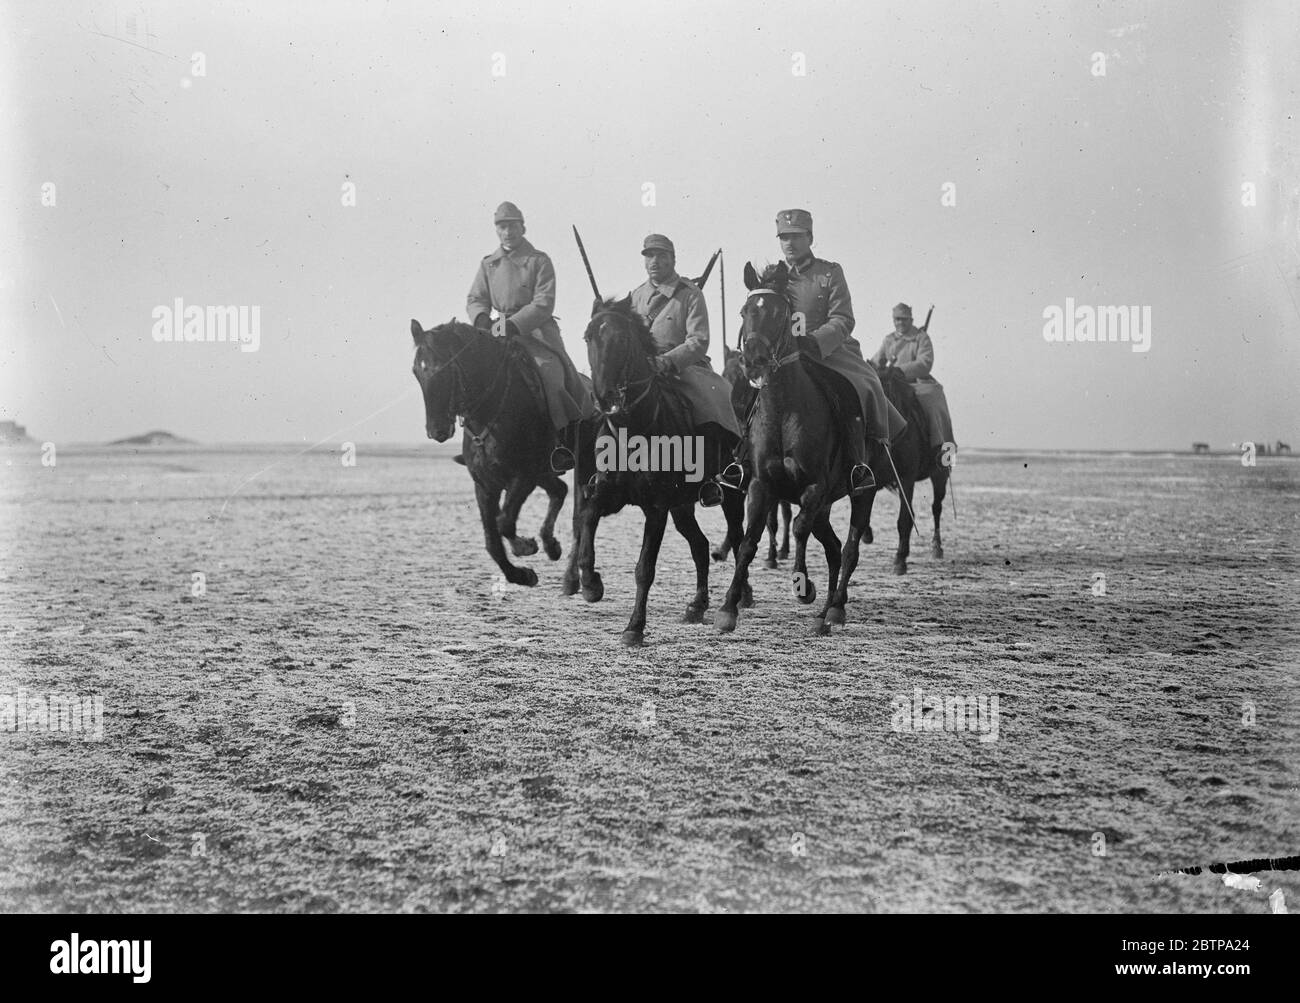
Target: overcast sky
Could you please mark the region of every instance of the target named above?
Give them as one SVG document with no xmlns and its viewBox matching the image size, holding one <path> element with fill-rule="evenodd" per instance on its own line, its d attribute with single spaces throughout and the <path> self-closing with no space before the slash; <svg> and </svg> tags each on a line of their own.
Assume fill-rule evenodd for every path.
<svg viewBox="0 0 1300 1003">
<path fill-rule="evenodd" d="M 603 293 L 624 292 L 644 280 L 639 242 L 650 231 L 671 236 L 683 274 L 696 275 L 718 245 L 726 251 L 728 335 L 735 338 L 743 262 L 776 260 L 775 212 L 800 206 L 814 213 L 817 254 L 844 265 L 864 350 L 876 351 L 899 299 L 933 315 L 936 362 L 963 446 L 1186 449 L 1192 440 L 1300 439 L 1300 156 L 1297 151 L 1300 8 L 1288 3 L 895 3 L 536 3 L 5 4 L 0 39 L 0 206 L 0 417 L 22 421 L 39 441 L 99 441 L 159 428 L 206 442 L 421 442 L 425 423 L 411 365 L 410 317 L 428 325 L 461 315 L 478 260 L 496 247 L 491 211 L 504 198 L 521 205 L 532 241 L 556 263 L 560 328 L 579 369 L 588 370 L 580 334 L 592 300 L 569 227 L 581 229 Z M 259 306 L 261 347 L 155 342 L 153 310 L 180 297 L 186 304 Z M 1045 308 L 1077 304 L 1150 306 L 1150 347 L 1046 342 Z M 719 366 L 721 326 L 717 272 L 706 290 Z M 346 181 L 356 183 L 356 206 L 341 204 Z M 956 205 L 942 205 L 945 183 L 955 186 Z"/>
</svg>

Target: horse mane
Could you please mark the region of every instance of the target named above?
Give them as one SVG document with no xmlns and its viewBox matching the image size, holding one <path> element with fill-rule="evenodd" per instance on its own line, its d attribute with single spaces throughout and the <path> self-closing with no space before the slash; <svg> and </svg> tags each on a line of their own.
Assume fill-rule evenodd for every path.
<svg viewBox="0 0 1300 1003">
<path fill-rule="evenodd" d="M 776 275 L 781 264 L 782 263 L 770 263 L 765 265 L 759 275 L 759 279 L 763 286 L 767 286 L 771 284 Z"/>
<path fill-rule="evenodd" d="M 603 301 L 601 310 L 621 316 L 628 320 L 630 326 L 646 356 L 650 358 L 659 354 L 651 332 L 644 319 L 632 308 L 631 297 L 628 296 L 619 301 L 612 297 Z"/>
</svg>

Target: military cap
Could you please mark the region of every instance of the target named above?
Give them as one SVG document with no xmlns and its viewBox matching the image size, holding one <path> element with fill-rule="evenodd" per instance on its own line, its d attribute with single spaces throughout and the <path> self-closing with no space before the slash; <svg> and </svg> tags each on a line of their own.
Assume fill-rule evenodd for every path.
<svg viewBox="0 0 1300 1003">
<path fill-rule="evenodd" d="M 807 210 L 799 209 L 790 209 L 779 212 L 776 219 L 778 236 L 788 233 L 811 233 L 813 226 L 811 214 Z"/>
<path fill-rule="evenodd" d="M 908 304 L 900 303 L 893 308 L 893 315 L 900 318 L 903 317 L 912 318 L 912 310 Z"/>
<path fill-rule="evenodd" d="M 495 211 L 494 216 L 494 223 L 498 223 L 511 220 L 515 220 L 522 223 L 524 220 L 521 212 L 516 205 L 509 201 L 505 201 L 500 204 Z"/>
<path fill-rule="evenodd" d="M 663 235 L 659 234 L 651 234 L 644 239 L 642 254 L 647 255 L 656 251 L 665 250 L 675 255 L 675 248 L 670 239 Z"/>
</svg>

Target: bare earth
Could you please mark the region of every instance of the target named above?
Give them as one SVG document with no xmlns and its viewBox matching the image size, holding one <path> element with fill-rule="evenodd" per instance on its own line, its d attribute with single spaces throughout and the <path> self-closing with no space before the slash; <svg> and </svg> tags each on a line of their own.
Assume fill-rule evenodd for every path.
<svg viewBox="0 0 1300 1003">
<path fill-rule="evenodd" d="M 1299 853 L 1296 548 L 1300 463 L 1261 457 L 1253 469 L 1227 457 L 963 454 L 956 473 L 957 520 L 945 512 L 946 561 L 929 558 L 929 485 L 918 488 L 920 527 L 907 577 L 890 575 L 897 497 L 880 498 L 844 628 L 824 640 L 809 635 L 814 611 L 791 598 L 788 570 L 754 570 L 756 600 L 732 636 L 676 622 L 694 586 L 688 548 L 670 529 L 652 596 L 646 649 L 624 650 L 618 639 L 631 607 L 641 514 L 628 511 L 604 524 L 598 542 L 606 599 L 596 606 L 559 595 L 560 567 L 536 555 L 537 589 L 505 587 L 485 553 L 468 473 L 422 446 L 358 452 L 354 468 L 326 450 L 64 448 L 50 469 L 32 446 L 0 451 L 0 693 L 102 695 L 103 735 L 0 732 L 0 911 L 979 911 L 1266 912 L 1275 889 L 1300 910 L 1300 871 L 1263 872 L 1258 891 L 1228 888 L 1218 875 L 1172 876 L 1167 869 Z M 926 693 L 999 696 L 998 741 L 945 731 L 901 734 L 891 727 L 892 699 Z M 713 566 L 714 610 L 730 577 L 730 564 Z M 520 523 L 533 532 L 545 507 L 538 493 Z M 824 561 L 813 542 L 809 570 L 824 590 Z M 721 538 L 721 516 L 701 513 L 711 542 Z"/>
</svg>

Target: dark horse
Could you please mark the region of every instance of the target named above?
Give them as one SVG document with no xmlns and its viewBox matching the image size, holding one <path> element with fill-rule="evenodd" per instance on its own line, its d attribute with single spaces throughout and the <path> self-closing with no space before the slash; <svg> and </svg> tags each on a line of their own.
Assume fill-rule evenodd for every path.
<svg viewBox="0 0 1300 1003">
<path fill-rule="evenodd" d="M 556 561 L 563 551 L 552 530 L 569 488 L 551 468 L 552 428 L 534 363 L 521 346 L 454 320 L 426 332 L 412 319 L 411 330 L 416 349 L 413 370 L 423 392 L 428 437 L 444 443 L 453 433 L 457 416 L 462 418 L 466 429 L 464 459 L 475 486 L 487 549 L 511 584 L 536 586 L 537 574 L 530 568 L 512 565 L 501 542 L 507 539 L 516 558 L 537 553 L 537 540 L 516 536 L 516 522 L 523 503 L 539 485 L 549 495 L 549 505 L 539 533 L 547 556 Z M 593 473 L 593 443 L 596 426 L 594 421 L 581 424 L 576 453 L 579 477 Z M 577 539 L 581 524 L 582 499 L 574 498 L 574 541 L 562 588 L 567 596 L 578 591 Z M 594 555 L 590 555 L 587 572 L 582 579 L 583 596 L 594 603 L 603 593 L 599 575 L 594 572 Z"/>
<path fill-rule="evenodd" d="M 944 464 L 942 455 L 929 446 L 926 418 L 918 397 L 898 367 L 887 366 L 878 370 L 886 396 L 907 421 L 907 429 L 889 446 L 894 464 L 883 471 L 875 471 L 878 486 L 900 491 L 900 509 L 898 519 L 899 547 L 893 562 L 894 573 L 901 575 L 907 572 L 907 559 L 910 554 L 910 539 L 914 523 L 912 504 L 915 483 L 929 478 L 933 491 L 932 513 L 934 521 L 931 554 L 938 559 L 944 557 L 940 532 L 942 505 L 946 496 L 950 467 Z M 874 500 L 875 490 L 868 493 L 868 514 Z"/>
<path fill-rule="evenodd" d="M 857 562 L 859 541 L 869 523 L 869 509 L 865 494 L 851 499 L 850 531 L 842 552 L 829 518 L 833 502 L 848 495 L 849 460 L 841 444 L 841 434 L 829 387 L 823 387 L 813 365 L 803 365 L 790 333 L 791 309 L 787 296 L 788 269 L 784 263 L 766 268 L 760 280 L 751 263 L 745 266 L 745 282 L 750 293 L 742 309 L 741 351 L 744 374 L 759 389 L 749 429 L 753 474 L 749 483 L 746 532 L 738 553 L 733 581 L 716 621 L 721 631 L 735 630 L 738 601 L 774 500 L 797 502 L 801 509 L 793 524 L 796 546 L 794 582 L 796 596 L 805 604 L 815 601 L 816 589 L 806 572 L 807 537 L 814 534 L 825 550 L 829 576 L 828 593 L 814 632 L 828 634 L 830 624 L 844 624 L 848 581 Z"/>
<path fill-rule="evenodd" d="M 731 457 L 730 435 L 710 424 L 700 433 L 693 427 L 686 402 L 672 389 L 671 382 L 657 376 L 651 361 L 658 353 L 645 322 L 633 311 L 630 297 L 597 303 L 585 334 L 596 396 L 605 417 L 604 442 L 597 444 L 597 456 L 606 455 L 620 435 L 643 437 L 638 441 L 667 443 L 671 436 L 684 447 L 689 437 L 694 447 L 702 441 L 704 449 L 694 451 L 699 465 L 695 471 L 605 469 L 591 480 L 584 510 L 579 562 L 584 574 L 593 554 L 595 532 L 600 519 L 632 504 L 642 509 L 645 519 L 640 557 L 636 567 L 637 596 L 634 609 L 621 638 L 627 646 L 643 644 L 647 601 L 669 515 L 689 545 L 696 570 L 696 592 L 681 621 L 701 624 L 708 605 L 709 544 L 694 514 L 702 486 L 713 479 Z M 742 533 L 743 501 L 737 491 L 724 491 L 722 504 L 728 525 L 727 548 L 735 551 Z"/>
<path fill-rule="evenodd" d="M 743 430 L 749 415 L 750 407 L 756 391 L 749 383 L 742 370 L 742 353 L 723 345 L 725 363 L 722 376 L 732 385 L 731 401 L 738 421 Z M 790 501 L 782 500 L 773 505 L 767 519 L 768 551 L 764 564 L 767 569 L 778 569 L 778 557 L 784 559 L 789 557 L 790 529 L 792 515 Z M 715 561 L 725 560 L 727 553 L 725 542 L 713 550 L 712 556 Z M 776 545 L 778 524 L 777 513 L 779 508 L 781 514 L 782 530 L 781 546 L 779 552 Z"/>
</svg>

